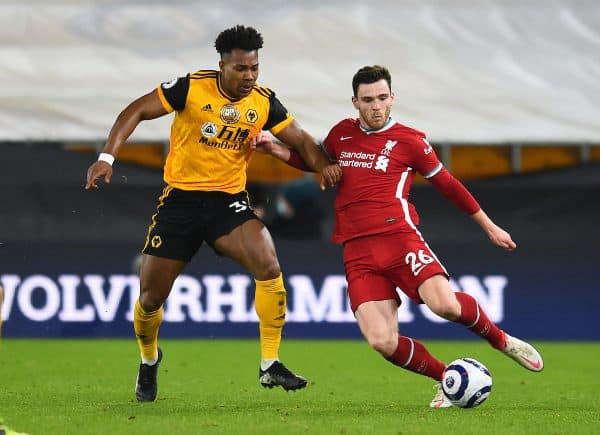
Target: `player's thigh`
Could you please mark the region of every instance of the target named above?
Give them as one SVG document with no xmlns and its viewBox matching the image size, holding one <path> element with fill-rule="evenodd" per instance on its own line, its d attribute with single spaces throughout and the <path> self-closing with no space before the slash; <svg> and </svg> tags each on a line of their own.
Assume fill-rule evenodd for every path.
<svg viewBox="0 0 600 435">
<path fill-rule="evenodd" d="M 418 288 L 418 293 L 423 302 L 435 313 L 445 318 L 452 319 L 457 318 L 460 314 L 460 305 L 451 287 L 447 277 L 441 274 L 437 274 L 424 281 Z"/>
<path fill-rule="evenodd" d="M 227 234 L 216 239 L 213 243 L 214 248 L 221 254 L 229 257 L 238 263 L 254 276 L 257 280 L 266 280 L 276 278 L 281 272 L 273 240 L 268 230 L 260 220 L 255 218 L 247 220 L 233 229 Z"/>
<path fill-rule="evenodd" d="M 394 338 L 398 331 L 398 323 L 397 318 L 398 302 L 394 299 L 387 299 L 385 300 L 368 301 L 360 304 L 355 311 L 355 315 L 360 329 L 364 336 L 369 340 L 382 340 Z"/>
<path fill-rule="evenodd" d="M 144 254 L 140 270 L 140 301 L 144 310 L 153 311 L 159 308 L 167 298 L 174 282 L 185 266 L 187 262 Z"/>
<path fill-rule="evenodd" d="M 379 266 L 377 256 L 377 248 L 371 244 L 369 238 L 363 238 L 348 241 L 344 245 L 343 258 L 348 286 L 347 290 L 352 311 L 356 312 L 357 308 L 362 304 L 369 301 L 373 301 L 394 300 L 399 306 L 400 300 L 395 284 L 388 278 L 384 276 Z"/>
</svg>

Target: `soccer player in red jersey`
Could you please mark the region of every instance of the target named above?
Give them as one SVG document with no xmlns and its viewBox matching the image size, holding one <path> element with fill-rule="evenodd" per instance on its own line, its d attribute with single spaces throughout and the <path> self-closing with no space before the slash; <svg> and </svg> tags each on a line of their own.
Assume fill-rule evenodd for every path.
<svg viewBox="0 0 600 435">
<path fill-rule="evenodd" d="M 394 365 L 436 379 L 436 394 L 430 405 L 435 408 L 452 406 L 441 391 L 440 384 L 446 365 L 431 355 L 423 344 L 416 340 L 399 334 L 397 312 L 400 302 L 396 286 L 416 303 L 425 304 L 436 314 L 448 320 L 460 323 L 529 370 L 542 371 L 543 359 L 531 345 L 509 335 L 492 322 L 473 297 L 465 293 L 452 291 L 447 271 L 426 242 L 418 228 L 419 217 L 415 208 L 409 201 L 409 191 L 416 172 L 420 173 L 445 197 L 472 218 L 485 232 L 492 243 L 508 251 L 516 250 L 516 245 L 509 234 L 489 218 L 469 191 L 445 168 L 422 132 L 398 123 L 389 116 L 394 101 L 389 70 L 381 66 L 364 66 L 354 75 L 352 83 L 354 93 L 352 101 L 359 114 L 359 119 L 344 119 L 332 128 L 323 143 L 323 151 L 343 169 L 335 202 L 335 223 L 333 241 L 344 245 L 343 254 L 350 302 L 361 331 L 370 346 Z M 310 170 L 298 153 L 284 145 L 272 142 L 267 134 L 260 134 L 255 141 L 255 147 L 301 169 Z"/>
</svg>

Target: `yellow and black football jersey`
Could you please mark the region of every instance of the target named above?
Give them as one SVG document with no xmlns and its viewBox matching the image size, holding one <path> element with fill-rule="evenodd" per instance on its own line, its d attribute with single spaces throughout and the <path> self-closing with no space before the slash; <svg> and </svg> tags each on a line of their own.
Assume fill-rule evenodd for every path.
<svg viewBox="0 0 600 435">
<path fill-rule="evenodd" d="M 169 185 L 184 190 L 218 191 L 237 193 L 245 189 L 247 166 L 253 152 L 250 148 L 250 140 L 262 130 L 269 130 L 275 135 L 292 122 L 293 118 L 270 89 L 256 86 L 248 96 L 239 100 L 234 100 L 227 96 L 220 85 L 219 72 L 212 70 L 202 70 L 161 84 L 158 88 L 158 94 L 165 109 L 170 112 L 176 111 L 171 127 L 170 150 L 164 167 L 164 180 Z"/>
</svg>

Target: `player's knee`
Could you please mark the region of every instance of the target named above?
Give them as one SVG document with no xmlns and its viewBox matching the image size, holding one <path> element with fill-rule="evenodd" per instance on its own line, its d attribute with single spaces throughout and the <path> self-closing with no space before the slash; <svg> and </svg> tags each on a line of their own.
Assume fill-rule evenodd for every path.
<svg viewBox="0 0 600 435">
<path fill-rule="evenodd" d="M 255 279 L 263 281 L 274 279 L 281 275 L 281 271 L 279 263 L 275 260 L 265 262 L 254 274 Z"/>
<path fill-rule="evenodd" d="M 140 293 L 139 301 L 141 306 L 144 311 L 149 312 L 156 311 L 162 306 L 165 301 L 165 299 L 156 292 L 151 291 L 149 288 L 142 287 Z"/>
<path fill-rule="evenodd" d="M 459 302 L 454 298 L 449 298 L 446 300 L 440 301 L 433 307 L 429 307 L 434 313 L 443 318 L 447 320 L 453 321 L 459 318 L 461 310 Z"/>
<path fill-rule="evenodd" d="M 369 345 L 372 349 L 385 356 L 393 354 L 398 344 L 397 338 L 386 332 L 380 331 L 375 331 L 368 333 L 366 338 Z"/>
</svg>

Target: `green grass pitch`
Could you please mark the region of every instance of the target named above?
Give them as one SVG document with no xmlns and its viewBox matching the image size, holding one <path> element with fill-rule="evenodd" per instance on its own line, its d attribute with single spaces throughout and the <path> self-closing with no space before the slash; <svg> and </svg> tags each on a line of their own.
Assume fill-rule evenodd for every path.
<svg viewBox="0 0 600 435">
<path fill-rule="evenodd" d="M 159 394 L 156 402 L 139 404 L 134 399 L 134 386 L 138 361 L 136 340 L 31 340 L 3 339 L 0 351 L 0 415 L 10 427 L 33 435 L 78 434 L 395 434 L 600 434 L 600 408 L 598 404 L 600 343 L 535 343 L 545 359 L 545 371 L 532 374 L 481 341 L 423 341 L 434 354 L 446 361 L 465 356 L 475 357 L 488 366 L 494 379 L 492 395 L 476 409 L 431 409 L 427 406 L 433 395 L 433 381 L 397 368 L 383 360 L 362 341 L 304 340 L 283 340 L 281 358 L 293 370 L 306 376 L 310 382 L 305 390 L 287 393 L 280 389 L 264 390 L 258 383 L 258 342 L 254 340 L 161 340 L 165 355 L 159 373 Z"/>
</svg>

